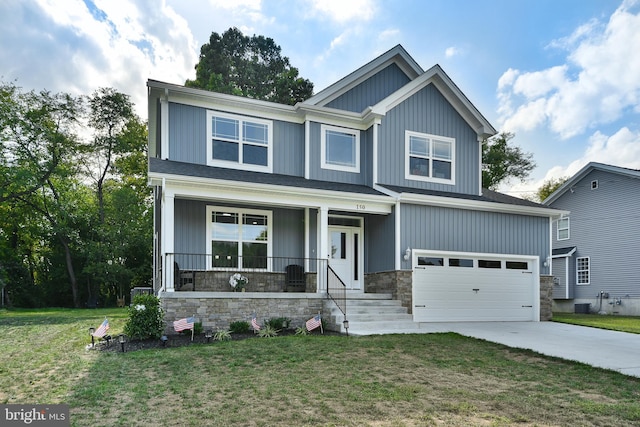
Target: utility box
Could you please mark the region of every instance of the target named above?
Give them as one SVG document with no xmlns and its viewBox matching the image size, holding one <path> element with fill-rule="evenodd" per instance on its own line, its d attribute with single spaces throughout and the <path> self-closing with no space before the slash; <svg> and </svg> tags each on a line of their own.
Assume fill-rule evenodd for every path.
<svg viewBox="0 0 640 427">
<path fill-rule="evenodd" d="M 575 314 L 589 314 L 590 312 L 590 303 L 581 303 L 579 304 L 574 304 L 574 310 Z"/>
</svg>

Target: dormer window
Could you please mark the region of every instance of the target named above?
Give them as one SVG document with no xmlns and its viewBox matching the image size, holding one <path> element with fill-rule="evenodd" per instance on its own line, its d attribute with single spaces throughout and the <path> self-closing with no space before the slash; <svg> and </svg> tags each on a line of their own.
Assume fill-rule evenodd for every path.
<svg viewBox="0 0 640 427">
<path fill-rule="evenodd" d="M 350 129 L 325 125 L 321 125 L 321 147 L 322 153 L 321 168 L 358 173 L 360 170 L 360 135 L 359 131 Z"/>
<path fill-rule="evenodd" d="M 272 121 L 209 111 L 207 125 L 208 142 L 207 147 L 208 165 L 232 168 L 270 172 L 272 165 Z"/>
<path fill-rule="evenodd" d="M 420 133 L 409 131 L 405 131 L 405 178 L 411 180 L 417 180 L 448 184 L 455 184 L 455 139 L 447 137 Z"/>
</svg>

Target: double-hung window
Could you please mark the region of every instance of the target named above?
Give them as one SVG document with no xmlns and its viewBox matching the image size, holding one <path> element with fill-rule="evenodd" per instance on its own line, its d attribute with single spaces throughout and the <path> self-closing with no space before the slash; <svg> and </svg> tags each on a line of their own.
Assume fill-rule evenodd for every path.
<svg viewBox="0 0 640 427">
<path fill-rule="evenodd" d="M 590 284 L 590 257 L 579 257 L 576 260 L 577 285 L 586 285 Z"/>
<path fill-rule="evenodd" d="M 449 184 L 455 184 L 455 139 L 447 137 L 427 134 L 409 131 L 405 131 L 405 179 L 418 180 Z"/>
<path fill-rule="evenodd" d="M 207 148 L 208 164 L 210 165 L 250 170 L 272 172 L 272 121 L 208 111 L 207 130 L 208 139 Z"/>
<path fill-rule="evenodd" d="M 210 268 L 269 269 L 269 260 L 271 255 L 272 215 L 271 211 L 251 210 L 225 207 L 207 206 L 208 229 L 207 252 L 211 259 Z"/>
<path fill-rule="evenodd" d="M 360 170 L 360 133 L 356 130 L 349 129 L 326 125 L 321 125 L 321 146 L 322 154 L 321 167 L 325 169 L 330 169 L 358 173 Z"/>
<path fill-rule="evenodd" d="M 558 220 L 557 225 L 557 240 L 564 240 L 569 239 L 570 235 L 569 228 L 570 224 L 569 221 L 569 217 L 563 217 Z"/>
</svg>

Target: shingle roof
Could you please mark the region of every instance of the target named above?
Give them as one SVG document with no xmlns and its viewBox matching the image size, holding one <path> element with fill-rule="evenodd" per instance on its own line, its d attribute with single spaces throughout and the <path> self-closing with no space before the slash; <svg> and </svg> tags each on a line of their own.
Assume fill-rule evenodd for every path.
<svg viewBox="0 0 640 427">
<path fill-rule="evenodd" d="M 431 196 L 445 197 L 469 200 L 488 202 L 499 203 L 513 205 L 530 207 L 547 208 L 547 206 L 527 200 L 518 198 L 501 193 L 486 189 L 483 189 L 483 194 L 479 195 L 465 194 L 439 191 L 413 188 L 389 185 L 379 185 L 382 187 L 390 190 L 396 193 L 407 193 Z"/>
<path fill-rule="evenodd" d="M 562 256 L 566 256 L 572 254 L 577 248 L 574 246 L 570 247 L 568 247 L 562 248 L 552 249 L 552 256 L 560 257 Z"/>
<path fill-rule="evenodd" d="M 231 182 L 242 182 L 282 186 L 287 187 L 305 188 L 350 193 L 385 196 L 386 195 L 368 186 L 306 179 L 302 177 L 278 174 L 273 174 L 224 168 L 167 160 L 151 157 L 149 161 L 149 172 L 210 179 L 225 180 Z"/>
</svg>

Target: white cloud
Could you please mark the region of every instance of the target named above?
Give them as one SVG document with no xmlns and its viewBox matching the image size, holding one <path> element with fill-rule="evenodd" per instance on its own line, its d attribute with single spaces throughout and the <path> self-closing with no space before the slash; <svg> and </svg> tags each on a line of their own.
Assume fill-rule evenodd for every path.
<svg viewBox="0 0 640 427">
<path fill-rule="evenodd" d="M 512 186 L 505 186 L 500 190 L 519 196 L 527 194 L 533 194 L 548 180 L 572 176 L 590 162 L 595 162 L 633 169 L 640 169 L 640 131 L 632 131 L 624 126 L 614 134 L 609 136 L 598 131 L 591 135 L 588 146 L 579 158 L 566 165 L 556 165 L 549 169 L 541 180 L 516 184 Z"/>
<path fill-rule="evenodd" d="M 311 11 L 315 14 L 325 16 L 334 21 L 340 24 L 344 24 L 350 21 L 356 20 L 361 22 L 370 20 L 374 17 L 376 10 L 376 5 L 374 0 L 310 0 Z"/>
<path fill-rule="evenodd" d="M 570 50 L 565 64 L 538 71 L 526 72 L 510 69 L 505 72 L 498 82 L 498 97 L 501 104 L 500 111 L 503 127 L 513 131 L 546 125 L 562 138 L 569 138 L 583 133 L 590 128 L 617 120 L 628 110 L 640 111 L 640 54 L 640 14 L 636 8 L 640 3 L 636 1 L 626 1 L 616 10 L 604 26 L 593 20 L 580 27 L 570 36 L 552 43 L 553 47 L 562 47 Z M 529 112 L 535 112 L 534 117 L 528 116 Z"/>
<path fill-rule="evenodd" d="M 460 49 L 454 46 L 450 47 L 448 47 L 445 51 L 445 57 L 450 58 L 457 55 L 461 53 Z"/>
</svg>

